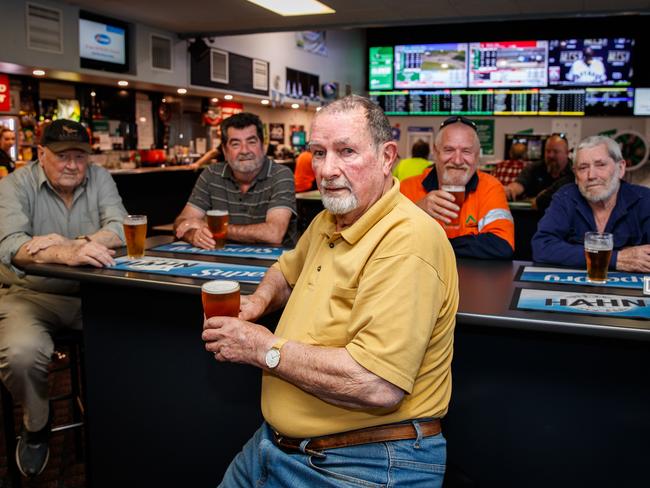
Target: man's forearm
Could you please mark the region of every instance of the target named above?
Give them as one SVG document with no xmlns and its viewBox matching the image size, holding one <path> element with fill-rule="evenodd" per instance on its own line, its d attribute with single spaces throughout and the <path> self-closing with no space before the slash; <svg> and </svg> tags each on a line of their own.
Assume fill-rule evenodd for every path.
<svg viewBox="0 0 650 488">
<path fill-rule="evenodd" d="M 295 342 L 288 342 L 282 349 L 282 360 L 274 373 L 298 387 L 329 403 L 353 409 L 382 408 L 393 408 L 402 400 L 404 393 L 401 389 L 365 369 L 353 359 L 345 348 L 326 348 Z"/>
<path fill-rule="evenodd" d="M 253 295 L 255 298 L 260 300 L 263 305 L 265 314 L 279 309 L 284 306 L 287 302 L 291 293 L 292 289 L 280 271 L 274 268 L 269 268 L 261 282 L 256 289 Z"/>
<path fill-rule="evenodd" d="M 119 236 L 112 231 L 106 230 L 101 230 L 89 236 L 90 239 L 111 249 L 125 245 L 125 244 Z"/>
<path fill-rule="evenodd" d="M 229 240 L 247 243 L 264 243 L 280 245 L 286 232 L 286 226 L 283 228 L 268 222 L 263 223 L 243 225 L 228 224 L 227 236 Z"/>
</svg>

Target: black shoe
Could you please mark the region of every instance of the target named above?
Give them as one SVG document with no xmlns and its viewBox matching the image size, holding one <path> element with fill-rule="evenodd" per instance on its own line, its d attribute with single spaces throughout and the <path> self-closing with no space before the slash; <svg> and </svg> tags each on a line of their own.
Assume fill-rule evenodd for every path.
<svg viewBox="0 0 650 488">
<path fill-rule="evenodd" d="M 49 459 L 49 440 L 51 424 L 51 415 L 45 427 L 37 432 L 29 432 L 23 425 L 21 435 L 16 448 L 16 462 L 19 469 L 22 474 L 27 477 L 33 477 L 41 474 L 44 470 Z"/>
</svg>

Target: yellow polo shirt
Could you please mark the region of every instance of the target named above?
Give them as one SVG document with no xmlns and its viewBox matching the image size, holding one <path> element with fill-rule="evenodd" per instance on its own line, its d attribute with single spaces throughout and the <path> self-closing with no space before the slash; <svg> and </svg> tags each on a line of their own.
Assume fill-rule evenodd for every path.
<svg viewBox="0 0 650 488">
<path fill-rule="evenodd" d="M 455 320 L 458 303 L 458 283 L 454 253 L 441 226 L 399 193 L 399 184 L 395 178 L 393 187 L 356 222 L 341 232 L 336 232 L 334 218 L 328 211 L 320 212 L 292 251 L 284 254 L 276 265 L 293 289 L 276 330 L 276 336 L 317 346 L 344 347 L 357 362 L 370 371 L 404 390 L 407 394 L 396 408 L 358 410 L 332 405 L 270 373 L 264 373 L 262 383 L 262 412 L 267 422 L 284 435 L 294 437 L 311 437 L 423 417 L 442 417 L 446 413 L 451 393 L 451 366 Z"/>
</svg>

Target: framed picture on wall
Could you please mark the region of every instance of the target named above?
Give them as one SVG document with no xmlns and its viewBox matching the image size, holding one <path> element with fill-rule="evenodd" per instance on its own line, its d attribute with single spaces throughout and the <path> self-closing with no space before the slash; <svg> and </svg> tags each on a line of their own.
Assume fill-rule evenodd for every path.
<svg viewBox="0 0 650 488">
<path fill-rule="evenodd" d="M 271 141 L 275 141 L 283 144 L 285 139 L 285 132 L 283 123 L 269 123 L 269 138 Z"/>
</svg>

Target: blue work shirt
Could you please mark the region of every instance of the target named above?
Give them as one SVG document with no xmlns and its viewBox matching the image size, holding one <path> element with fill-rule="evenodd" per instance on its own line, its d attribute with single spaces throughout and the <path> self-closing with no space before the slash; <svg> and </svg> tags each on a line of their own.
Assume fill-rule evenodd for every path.
<svg viewBox="0 0 650 488">
<path fill-rule="evenodd" d="M 532 242 L 533 260 L 537 262 L 580 268 L 586 268 L 586 261 L 584 253 L 584 233 L 597 230 L 593 212 L 587 201 L 580 193 L 577 185 L 573 183 L 564 186 L 556 192 L 549 207 L 540 221 Z M 614 234 L 614 249 L 610 263 L 610 269 L 616 269 L 618 249 L 650 243 L 650 189 L 622 181 L 615 205 L 604 231 Z"/>
</svg>

